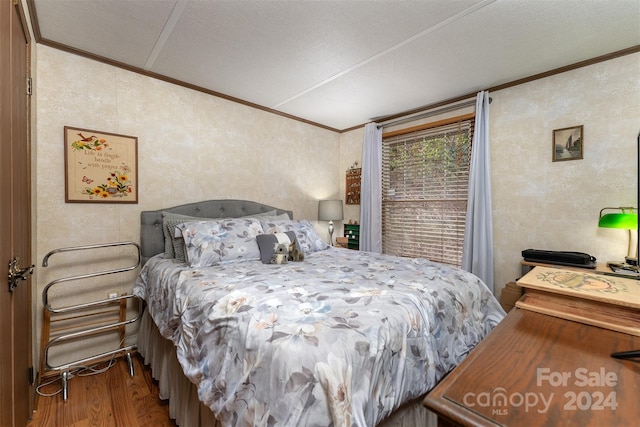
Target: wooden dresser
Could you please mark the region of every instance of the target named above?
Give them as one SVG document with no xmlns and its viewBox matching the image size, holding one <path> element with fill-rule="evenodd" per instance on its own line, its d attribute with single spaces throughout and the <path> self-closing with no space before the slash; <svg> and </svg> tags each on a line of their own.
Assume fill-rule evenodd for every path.
<svg viewBox="0 0 640 427">
<path fill-rule="evenodd" d="M 639 337 L 516 308 L 472 351 L 466 359 L 426 396 L 424 404 L 439 415 L 439 426 L 595 426 L 638 427 L 640 423 L 640 360 L 622 360 L 609 357 L 612 352 L 640 349 Z"/>
</svg>

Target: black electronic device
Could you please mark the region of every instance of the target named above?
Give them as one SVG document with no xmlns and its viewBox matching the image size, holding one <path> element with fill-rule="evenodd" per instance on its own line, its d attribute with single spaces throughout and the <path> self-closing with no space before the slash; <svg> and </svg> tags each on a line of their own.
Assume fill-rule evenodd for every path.
<svg viewBox="0 0 640 427">
<path fill-rule="evenodd" d="M 596 265 L 596 258 L 593 256 L 586 253 L 567 251 L 556 251 L 533 249 L 527 249 L 522 251 L 522 256 L 525 261 L 541 263 L 561 265 L 595 269 Z"/>
</svg>

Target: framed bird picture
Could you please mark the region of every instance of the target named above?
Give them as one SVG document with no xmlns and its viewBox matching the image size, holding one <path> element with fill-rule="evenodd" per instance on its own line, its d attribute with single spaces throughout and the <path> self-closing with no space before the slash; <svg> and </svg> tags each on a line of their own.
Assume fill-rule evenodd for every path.
<svg viewBox="0 0 640 427">
<path fill-rule="evenodd" d="M 65 175 L 65 202 L 70 203 L 138 203 L 137 137 L 64 126 Z"/>
</svg>

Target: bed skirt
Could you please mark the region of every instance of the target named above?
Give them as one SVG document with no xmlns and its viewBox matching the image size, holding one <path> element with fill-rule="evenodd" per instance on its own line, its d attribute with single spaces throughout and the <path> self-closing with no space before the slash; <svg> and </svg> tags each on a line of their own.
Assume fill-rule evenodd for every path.
<svg viewBox="0 0 640 427">
<path fill-rule="evenodd" d="M 159 383 L 159 397 L 164 400 L 168 399 L 170 417 L 174 419 L 179 427 L 222 427 L 220 423 L 216 420 L 211 410 L 199 401 L 196 386 L 185 377 L 176 355 L 175 347 L 172 342 L 162 337 L 146 309 L 141 320 L 138 338 L 138 351 L 142 356 L 146 365 L 150 365 L 154 379 Z M 437 427 L 437 416 L 422 405 L 422 398 L 418 400 L 402 407 L 381 423 L 377 427 L 413 427 L 418 426 Z"/>
</svg>

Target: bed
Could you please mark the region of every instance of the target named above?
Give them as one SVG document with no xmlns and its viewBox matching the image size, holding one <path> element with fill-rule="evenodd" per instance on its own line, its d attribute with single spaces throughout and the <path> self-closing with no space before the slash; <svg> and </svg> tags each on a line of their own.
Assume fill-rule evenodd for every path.
<svg viewBox="0 0 640 427">
<path fill-rule="evenodd" d="M 143 265 L 133 291 L 147 303 L 140 327 L 138 349 L 159 383 L 161 399 L 169 399 L 170 414 L 181 427 L 210 426 L 409 426 L 434 424 L 436 418 L 421 404 L 422 398 L 482 340 L 505 315 L 496 299 L 477 276 L 422 259 L 401 258 L 328 246 L 316 233 L 310 221 L 294 220 L 291 211 L 244 200 L 212 200 L 141 213 L 141 249 Z M 305 259 L 281 264 L 270 263 L 278 242 L 302 250 Z"/>
</svg>

